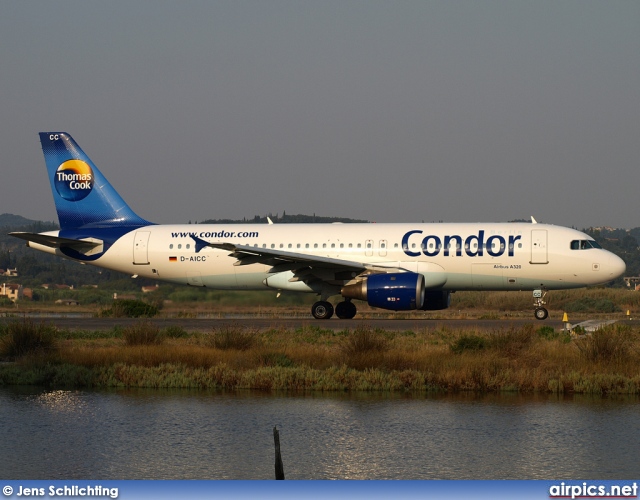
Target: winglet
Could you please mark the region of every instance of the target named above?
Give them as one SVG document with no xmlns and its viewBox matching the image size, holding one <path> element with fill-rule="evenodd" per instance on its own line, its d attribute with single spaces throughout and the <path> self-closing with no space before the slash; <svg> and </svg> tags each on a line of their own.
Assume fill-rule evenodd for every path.
<svg viewBox="0 0 640 500">
<path fill-rule="evenodd" d="M 533 224 L 537 224 L 537 220 L 532 216 L 531 217 L 531 223 Z"/>
</svg>

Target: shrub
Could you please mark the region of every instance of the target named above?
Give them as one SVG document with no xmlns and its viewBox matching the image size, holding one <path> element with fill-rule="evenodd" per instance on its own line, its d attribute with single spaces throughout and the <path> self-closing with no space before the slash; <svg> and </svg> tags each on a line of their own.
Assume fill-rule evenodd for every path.
<svg viewBox="0 0 640 500">
<path fill-rule="evenodd" d="M 478 351 L 484 349 L 486 346 L 486 339 L 480 336 L 470 334 L 472 335 L 464 335 L 460 337 L 452 344 L 450 346 L 451 351 L 456 354 L 460 354 L 465 351 Z"/>
<path fill-rule="evenodd" d="M 21 321 L 16 321 L 8 323 L 2 330 L 2 337 L 0 337 L 0 356 L 12 359 L 32 354 L 37 354 L 54 351 L 56 349 L 55 334 L 55 327 L 51 325 L 37 324 L 27 318 Z"/>
<path fill-rule="evenodd" d="M 537 331 L 539 337 L 549 340 L 551 340 L 555 339 L 559 337 L 559 332 L 556 331 L 554 327 L 550 326 L 541 326 Z"/>
<path fill-rule="evenodd" d="M 7 297 L 4 296 L 0 297 L 0 307 L 8 307 L 15 306 L 14 302 L 10 299 Z"/>
<path fill-rule="evenodd" d="M 212 334 L 208 338 L 207 344 L 211 347 L 223 350 L 237 350 L 244 351 L 249 349 L 255 345 L 258 337 L 258 333 L 256 329 L 247 328 L 233 324 L 227 324 L 213 330 Z"/>
<path fill-rule="evenodd" d="M 132 318 L 147 317 L 154 317 L 158 312 L 158 308 L 154 306 L 138 300 L 116 300 L 109 309 L 105 309 L 100 312 L 100 316 L 111 317 L 128 317 Z"/>
<path fill-rule="evenodd" d="M 488 347 L 494 349 L 511 356 L 528 347 L 532 344 L 536 337 L 534 330 L 533 325 L 526 325 L 518 329 L 514 328 L 496 330 L 490 333 L 488 340 Z"/>
<path fill-rule="evenodd" d="M 159 327 L 147 321 L 143 321 L 132 325 L 128 326 L 123 329 L 123 335 L 126 345 L 132 346 L 135 345 L 158 345 L 163 343 L 165 337 L 160 331 Z"/>
<path fill-rule="evenodd" d="M 345 355 L 352 356 L 367 353 L 375 352 L 379 353 L 387 351 L 389 347 L 389 343 L 382 333 L 378 332 L 367 326 L 363 326 L 355 329 L 353 333 L 346 332 L 347 334 L 340 344 L 340 348 Z"/>
<path fill-rule="evenodd" d="M 633 342 L 633 334 L 627 326 L 613 325 L 595 330 L 592 334 L 575 340 L 575 344 L 583 357 L 590 362 L 595 362 L 622 361 L 629 357 L 631 353 Z"/>
<path fill-rule="evenodd" d="M 167 337 L 174 338 L 185 338 L 189 335 L 187 331 L 183 328 L 179 326 L 173 325 L 165 328 L 164 333 Z"/>
<path fill-rule="evenodd" d="M 268 352 L 262 354 L 258 356 L 258 362 L 262 365 L 266 366 L 279 367 L 285 367 L 287 368 L 295 366 L 295 362 L 284 353 L 272 352 Z"/>
</svg>

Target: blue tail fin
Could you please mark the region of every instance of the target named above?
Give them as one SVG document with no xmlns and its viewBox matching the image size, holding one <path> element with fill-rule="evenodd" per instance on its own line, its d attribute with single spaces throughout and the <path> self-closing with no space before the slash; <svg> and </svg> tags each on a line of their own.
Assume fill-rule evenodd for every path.
<svg viewBox="0 0 640 500">
<path fill-rule="evenodd" d="M 61 229 L 75 229 L 80 228 L 138 226 L 149 225 L 149 222 L 139 217 L 125 202 L 104 177 L 95 165 L 68 133 L 60 132 L 40 132 L 40 138 Z"/>
</svg>

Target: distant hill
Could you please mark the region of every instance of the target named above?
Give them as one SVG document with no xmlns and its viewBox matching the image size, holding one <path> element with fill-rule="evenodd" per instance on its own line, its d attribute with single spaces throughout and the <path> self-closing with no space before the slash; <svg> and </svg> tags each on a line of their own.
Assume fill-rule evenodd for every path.
<svg viewBox="0 0 640 500">
<path fill-rule="evenodd" d="M 21 216 L 12 214 L 5 213 L 0 215 L 0 227 L 7 228 L 13 228 L 27 226 L 33 224 L 38 221 L 31 220 Z"/>
<path fill-rule="evenodd" d="M 274 215 L 269 214 L 269 218 L 275 223 L 332 223 L 336 222 L 347 223 L 367 223 L 371 221 L 338 217 L 327 217 L 314 215 L 302 215 L 304 214 L 289 215 L 283 212 L 282 216 Z M 198 222 L 200 224 L 238 224 L 247 223 L 266 224 L 268 221 L 266 216 L 259 216 L 257 215 L 250 219 L 243 218 L 242 220 L 220 219 L 210 219 Z"/>
</svg>

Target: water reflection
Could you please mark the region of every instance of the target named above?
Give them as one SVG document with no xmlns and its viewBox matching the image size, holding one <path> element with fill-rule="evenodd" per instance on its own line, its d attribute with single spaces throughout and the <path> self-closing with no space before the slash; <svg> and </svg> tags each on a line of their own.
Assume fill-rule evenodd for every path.
<svg viewBox="0 0 640 500">
<path fill-rule="evenodd" d="M 640 425 L 638 398 L 610 398 L 504 395 L 414 396 L 385 394 L 293 395 L 246 392 L 225 393 L 193 391 L 135 390 L 103 392 L 75 391 L 50 391 L 0 388 L 0 421 L 6 453 L 0 454 L 0 469 L 6 479 L 55 479 L 60 478 L 125 479 L 184 478 L 271 479 L 274 475 L 273 425 L 279 428 L 285 472 L 288 479 L 322 478 L 326 479 L 517 478 L 637 478 L 640 469 L 634 459 L 640 440 L 631 430 Z"/>
</svg>

